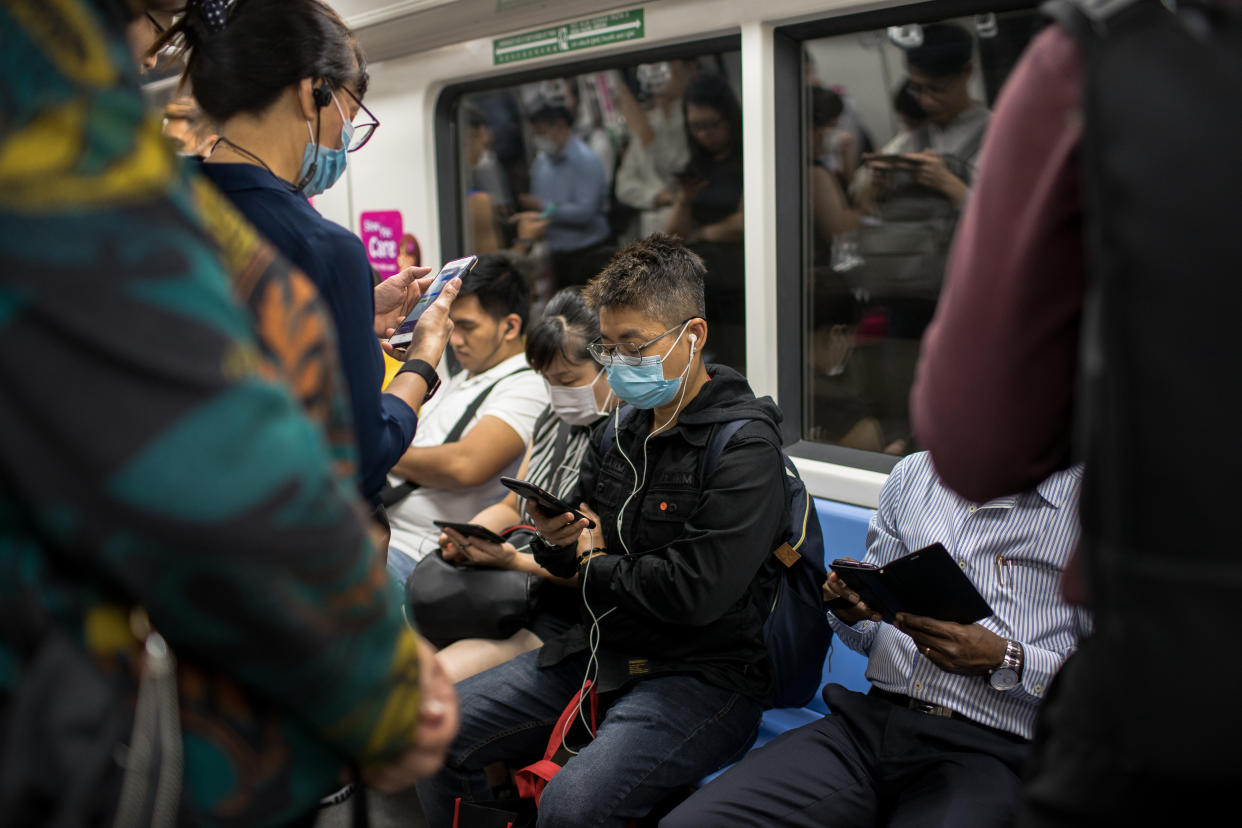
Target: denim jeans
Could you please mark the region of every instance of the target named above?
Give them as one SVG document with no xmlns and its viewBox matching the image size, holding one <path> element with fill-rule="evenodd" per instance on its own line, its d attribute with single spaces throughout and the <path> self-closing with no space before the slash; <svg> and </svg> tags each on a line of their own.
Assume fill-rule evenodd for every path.
<svg viewBox="0 0 1242 828">
<path fill-rule="evenodd" d="M 386 568 L 391 578 L 403 588 L 406 581 L 417 564 L 417 560 L 390 546 L 388 550 Z"/>
<path fill-rule="evenodd" d="M 666 795 L 739 758 L 755 740 L 762 708 L 755 700 L 713 686 L 693 676 L 675 675 L 640 680 L 612 699 L 599 724 L 598 735 L 551 780 L 540 799 L 539 828 L 587 828 L 591 826 L 623 826 L 628 820 L 646 815 Z M 532 651 L 457 684 L 462 718 L 459 736 L 450 749 L 445 769 L 438 775 L 417 785 L 429 828 L 451 827 L 454 800 L 459 796 L 469 800 L 491 798 L 482 768 L 499 760 L 521 765 L 542 757 L 557 719 L 583 682 L 587 658 L 584 653 L 542 670 L 536 666 L 538 651 Z"/>
</svg>

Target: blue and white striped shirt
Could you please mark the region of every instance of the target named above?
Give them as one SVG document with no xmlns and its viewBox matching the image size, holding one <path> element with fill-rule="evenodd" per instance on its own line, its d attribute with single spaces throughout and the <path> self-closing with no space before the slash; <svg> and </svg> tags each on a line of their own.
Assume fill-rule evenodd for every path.
<svg viewBox="0 0 1242 828">
<path fill-rule="evenodd" d="M 1001 637 L 1021 642 L 1025 654 L 1020 685 L 1003 693 L 992 688 L 986 676 L 962 676 L 943 672 L 919 653 L 912 639 L 887 623 L 862 622 L 851 628 L 829 613 L 829 621 L 844 644 L 869 656 L 866 676 L 879 688 L 950 708 L 980 723 L 1031 738 L 1036 709 L 1055 672 L 1090 629 L 1090 613 L 1065 603 L 1060 592 L 1061 574 L 1079 539 L 1078 504 L 1083 467 L 1077 466 L 1055 473 L 1029 491 L 977 505 L 963 499 L 942 484 L 926 451 L 905 457 L 892 471 L 880 494 L 879 507 L 868 528 L 865 561 L 880 566 L 930 544 L 942 542 L 995 612 L 978 623 Z"/>
</svg>

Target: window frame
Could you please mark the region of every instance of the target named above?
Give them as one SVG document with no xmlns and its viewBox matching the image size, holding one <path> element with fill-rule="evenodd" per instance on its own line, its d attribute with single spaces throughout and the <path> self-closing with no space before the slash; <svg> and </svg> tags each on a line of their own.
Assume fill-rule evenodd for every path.
<svg viewBox="0 0 1242 828">
<path fill-rule="evenodd" d="M 437 98 L 434 111 L 434 149 L 437 160 L 437 205 L 439 216 L 440 250 L 445 261 L 463 255 L 463 209 L 459 183 L 462 170 L 457 112 L 462 98 L 468 93 L 516 86 L 561 77 L 623 68 L 638 64 L 674 59 L 689 59 L 729 52 L 741 52 L 741 37 L 739 33 L 633 50 L 611 51 L 605 54 L 567 62 L 541 63 L 531 67 L 452 84 L 442 89 Z"/>
<path fill-rule="evenodd" d="M 806 41 L 883 29 L 891 26 L 926 23 L 973 15 L 1038 9 L 1039 2 L 1020 0 L 937 0 L 856 13 L 846 13 L 778 27 L 774 30 L 774 94 L 777 100 L 796 101 L 795 105 L 775 108 L 776 200 L 774 206 L 776 227 L 777 389 L 784 418 L 781 430 L 789 456 L 887 474 L 903 457 L 807 440 L 802 436 L 806 401 L 804 384 L 809 345 L 805 340 L 811 310 L 804 291 L 806 233 L 809 207 L 808 178 L 805 174 L 805 123 L 807 118 L 803 58 Z M 780 186 L 780 182 L 793 180 L 795 175 L 799 186 Z"/>
</svg>

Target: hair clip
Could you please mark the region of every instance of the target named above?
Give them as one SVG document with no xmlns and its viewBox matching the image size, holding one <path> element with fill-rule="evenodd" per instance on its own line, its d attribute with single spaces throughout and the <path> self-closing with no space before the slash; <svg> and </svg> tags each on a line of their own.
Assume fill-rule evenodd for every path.
<svg viewBox="0 0 1242 828">
<path fill-rule="evenodd" d="M 200 10 L 208 29 L 213 32 L 219 32 L 226 28 L 229 0 L 192 0 L 187 6 L 197 6 Z"/>
</svg>

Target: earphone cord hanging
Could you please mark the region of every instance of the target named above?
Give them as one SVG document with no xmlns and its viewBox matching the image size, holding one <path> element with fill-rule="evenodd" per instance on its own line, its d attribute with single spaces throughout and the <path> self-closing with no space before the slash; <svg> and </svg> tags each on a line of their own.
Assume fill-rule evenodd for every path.
<svg viewBox="0 0 1242 828">
<path fill-rule="evenodd" d="M 651 430 L 643 442 L 643 474 L 640 482 L 637 469 L 622 449 L 619 438 L 620 428 L 619 409 L 614 412 L 614 439 L 619 453 L 631 467 L 637 484 L 619 510 L 617 522 L 617 534 L 626 555 L 630 554 L 621 530 L 624 511 L 635 495 L 641 490 L 645 480 L 647 468 L 647 443 L 652 437 L 668 428 L 680 410 L 687 388 L 684 378 L 693 363 L 694 343 L 693 337 L 691 343 L 690 360 L 682 374 L 681 392 L 673 412 L 665 423 Z M 597 617 L 587 599 L 587 585 L 592 558 L 588 558 L 583 572 L 582 587 L 583 603 L 593 621 L 588 636 L 590 653 L 583 681 L 578 696 L 578 718 L 593 736 L 592 728 L 585 715 L 583 707 L 584 702 L 583 693 L 588 682 L 598 677 L 598 649 L 601 642 L 600 621 L 616 610 L 615 606 Z M 569 755 L 577 755 L 578 751 L 571 749 L 566 742 L 568 727 L 562 734 L 562 747 Z M 589 530 L 592 548 L 596 547 L 594 530 Z"/>
<path fill-rule="evenodd" d="M 588 636 L 590 652 L 586 669 L 578 695 L 578 718 L 593 737 L 594 733 L 584 711 L 584 693 L 588 682 L 593 682 L 599 675 L 598 649 L 601 639 L 599 622 L 617 609 L 613 607 L 597 617 L 587 600 L 586 589 L 592 559 L 588 559 L 583 572 L 582 587 L 583 603 L 592 619 L 592 623 Z M 561 747 L 571 756 L 579 753 L 567 745 L 568 726 L 562 733 Z M 592 546 L 594 546 L 594 530 L 588 530 L 591 532 Z"/>
</svg>

